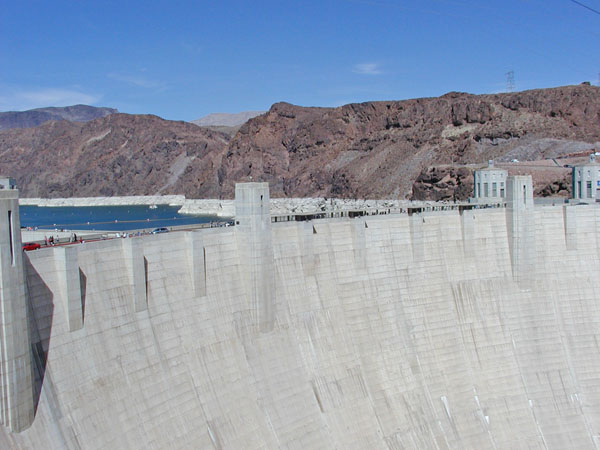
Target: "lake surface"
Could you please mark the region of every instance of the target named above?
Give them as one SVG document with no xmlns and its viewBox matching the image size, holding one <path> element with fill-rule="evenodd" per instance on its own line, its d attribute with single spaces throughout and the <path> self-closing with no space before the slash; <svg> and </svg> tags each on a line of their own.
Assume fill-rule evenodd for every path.
<svg viewBox="0 0 600 450">
<path fill-rule="evenodd" d="M 169 227 L 223 221 L 223 219 L 215 216 L 203 216 L 181 215 L 177 213 L 179 206 L 157 205 L 156 209 L 151 209 L 146 205 L 137 205 L 135 206 L 105 206 L 83 207 L 54 207 L 20 206 L 20 219 L 21 227 L 37 227 L 41 229 L 97 230 L 108 231 L 122 231 L 146 228 Z"/>
</svg>

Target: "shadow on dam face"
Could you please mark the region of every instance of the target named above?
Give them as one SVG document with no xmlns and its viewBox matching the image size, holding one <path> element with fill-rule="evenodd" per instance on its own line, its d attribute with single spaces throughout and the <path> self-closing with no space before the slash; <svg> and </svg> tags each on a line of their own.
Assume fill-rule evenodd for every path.
<svg viewBox="0 0 600 450">
<path fill-rule="evenodd" d="M 80 288 L 81 300 L 82 320 L 82 324 L 86 323 L 85 322 L 85 308 L 87 288 L 87 277 L 80 267 L 79 270 Z"/>
<path fill-rule="evenodd" d="M 52 292 L 31 263 L 28 257 L 24 253 L 23 260 L 24 268 L 26 276 L 26 285 L 27 295 L 29 299 L 27 312 L 29 332 L 31 341 L 32 365 L 32 378 L 34 381 L 33 389 L 34 403 L 34 410 L 36 414 L 46 373 L 46 369 L 48 357 L 54 310 L 54 297 Z"/>
</svg>

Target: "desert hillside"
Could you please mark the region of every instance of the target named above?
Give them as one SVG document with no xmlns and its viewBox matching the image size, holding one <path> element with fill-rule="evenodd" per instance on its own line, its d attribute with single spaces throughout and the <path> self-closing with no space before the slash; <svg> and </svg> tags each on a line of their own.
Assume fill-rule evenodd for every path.
<svg viewBox="0 0 600 450">
<path fill-rule="evenodd" d="M 413 196 L 413 185 L 417 179 L 424 181 L 435 167 L 443 167 L 455 176 L 463 165 L 483 164 L 491 158 L 503 164 L 517 159 L 522 163 L 588 152 L 600 143 L 600 87 L 581 85 L 493 95 L 450 93 L 441 97 L 351 104 L 335 108 L 302 107 L 278 102 L 269 111 L 246 122 L 233 137 L 188 123 L 168 121 L 152 116 L 114 114 L 85 123 L 50 122 L 34 128 L 0 131 L 0 173 L 16 176 L 24 196 L 62 197 L 71 196 L 145 194 L 183 194 L 191 198 L 232 198 L 235 181 L 269 181 L 273 196 L 305 196 L 383 198 L 408 198 Z M 565 171 L 556 171 L 556 179 L 545 177 L 543 183 L 561 184 Z M 418 197 L 435 190 L 417 186 Z M 455 197 L 462 198 L 469 189 L 463 186 Z M 553 193 L 544 186 L 536 186 L 539 193 Z M 469 175 L 462 171 L 459 178 L 467 180 Z"/>
<path fill-rule="evenodd" d="M 14 176 L 24 197 L 46 197 L 99 196 L 186 193 L 204 192 L 209 196 L 219 195 L 216 174 L 228 139 L 227 135 L 207 130 L 190 123 L 167 121 L 155 116 L 141 115 L 114 114 L 87 123 L 61 122 L 48 122 L 38 127 L 0 132 L 0 173 Z"/>
</svg>

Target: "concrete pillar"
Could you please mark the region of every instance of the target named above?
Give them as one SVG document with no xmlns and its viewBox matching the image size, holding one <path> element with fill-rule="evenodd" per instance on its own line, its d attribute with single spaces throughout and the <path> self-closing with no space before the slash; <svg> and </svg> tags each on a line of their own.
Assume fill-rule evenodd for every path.
<svg viewBox="0 0 600 450">
<path fill-rule="evenodd" d="M 513 278 L 523 288 L 528 288 L 528 281 L 532 280 L 535 274 L 535 259 L 536 255 L 535 234 L 535 216 L 533 198 L 533 189 L 531 176 L 510 176 L 507 180 L 506 215 L 510 257 L 512 266 Z"/>
<path fill-rule="evenodd" d="M 306 222 L 299 222 L 298 228 L 301 235 L 300 241 L 301 245 L 301 258 L 304 276 L 307 277 L 315 275 L 315 263 L 314 240 L 314 235 L 316 230 L 312 222 L 308 221 Z"/>
<path fill-rule="evenodd" d="M 206 296 L 206 254 L 202 236 L 202 234 L 197 232 L 190 232 L 185 233 L 186 245 L 186 249 L 189 267 L 191 268 L 191 278 L 194 295 L 196 297 L 201 297 Z"/>
<path fill-rule="evenodd" d="M 65 302 L 65 307 L 69 331 L 80 330 L 83 326 L 83 306 L 80 279 L 80 273 L 78 261 L 78 246 L 71 245 L 63 247 L 55 248 L 54 252 L 56 268 L 58 276 L 62 296 Z"/>
<path fill-rule="evenodd" d="M 413 261 L 424 261 L 424 224 L 425 218 L 420 214 L 411 214 L 409 218 L 410 233 Z"/>
<path fill-rule="evenodd" d="M 123 252 L 126 265 L 133 291 L 133 308 L 135 312 L 138 312 L 147 310 L 147 262 L 144 256 L 142 238 L 130 238 L 122 239 Z"/>
<path fill-rule="evenodd" d="M 365 270 L 367 265 L 366 252 L 366 232 L 367 224 L 365 218 L 355 218 L 352 223 L 352 236 L 355 259 L 356 269 L 360 271 Z"/>
<path fill-rule="evenodd" d="M 475 254 L 475 243 L 474 239 L 475 235 L 475 215 L 473 210 L 464 210 L 460 210 L 461 227 L 463 246 L 463 250 L 465 257 L 473 257 Z"/>
<path fill-rule="evenodd" d="M 0 194 L 0 396 L 0 419 L 12 432 L 19 432 L 29 427 L 34 420 L 34 403 L 31 357 L 31 342 L 28 324 L 21 242 L 18 197 L 18 191 L 14 189 L 1 189 Z"/>
<path fill-rule="evenodd" d="M 569 250 L 577 250 L 577 234 L 578 230 L 577 221 L 577 214 L 576 206 L 563 205 L 563 214 L 564 226 L 566 249 Z"/>
<path fill-rule="evenodd" d="M 248 288 L 257 326 L 261 332 L 267 332 L 273 329 L 275 317 L 275 274 L 271 227 L 269 190 L 268 183 L 237 183 L 235 190 L 235 206 L 236 210 L 235 223 L 235 231 L 242 270 L 242 275 Z"/>
</svg>

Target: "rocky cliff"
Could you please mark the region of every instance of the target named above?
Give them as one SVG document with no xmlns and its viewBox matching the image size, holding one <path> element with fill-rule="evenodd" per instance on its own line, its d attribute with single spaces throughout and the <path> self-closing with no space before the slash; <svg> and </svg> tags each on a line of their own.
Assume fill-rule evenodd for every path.
<svg viewBox="0 0 600 450">
<path fill-rule="evenodd" d="M 591 150 L 600 140 L 600 88 L 588 84 L 504 94 L 482 95 L 450 93 L 441 97 L 344 105 L 337 108 L 310 108 L 277 102 L 268 112 L 246 122 L 232 138 L 225 134 L 181 122 L 165 121 L 156 117 L 115 114 L 83 124 L 49 123 L 33 129 L 0 131 L 0 173 L 14 175 L 26 196 L 113 195 L 170 193 L 196 197 L 232 197 L 236 181 L 269 181 L 273 196 L 361 197 L 366 198 L 406 198 L 412 195 L 413 184 L 422 172 L 433 166 L 458 167 L 468 163 L 484 163 L 489 159 L 531 161 Z M 442 198 L 456 197 L 456 193 L 449 191 Z"/>
<path fill-rule="evenodd" d="M 8 173 L 16 178 L 23 195 L 27 197 L 48 197 L 97 196 L 189 193 L 203 192 L 208 196 L 218 195 L 216 175 L 228 139 L 226 135 L 201 128 L 190 123 L 166 121 L 155 116 L 114 114 L 85 123 L 63 121 L 47 123 L 35 128 L 0 132 L 0 173 Z"/>
<path fill-rule="evenodd" d="M 242 127 L 230 144 L 219 175 L 225 193 L 230 194 L 233 188 L 232 180 L 269 180 L 276 195 L 356 196 L 371 198 L 409 195 L 414 181 L 423 169 L 433 165 L 448 164 L 483 163 L 490 159 L 520 158 L 530 160 L 559 156 L 585 147 L 592 148 L 600 138 L 600 89 L 589 84 L 514 93 L 478 96 L 461 93 L 450 93 L 441 97 L 392 102 L 372 102 L 348 105 L 337 108 L 303 108 L 283 103 L 274 105 L 268 113 L 251 120 Z"/>
</svg>

